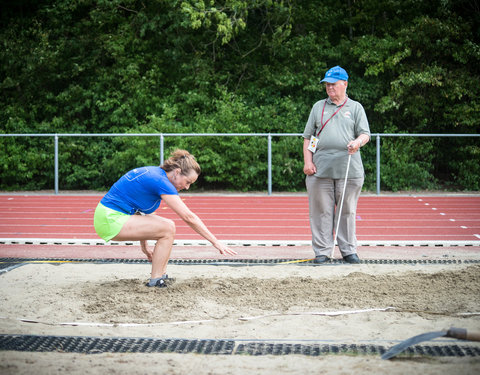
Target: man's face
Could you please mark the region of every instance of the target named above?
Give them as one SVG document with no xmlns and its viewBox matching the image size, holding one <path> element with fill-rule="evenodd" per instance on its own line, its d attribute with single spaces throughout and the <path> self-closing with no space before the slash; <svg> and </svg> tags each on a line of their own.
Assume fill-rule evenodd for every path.
<svg viewBox="0 0 480 375">
<path fill-rule="evenodd" d="M 331 98 L 339 98 L 343 97 L 346 91 L 348 85 L 347 81 L 346 81 L 339 80 L 334 83 L 330 83 L 326 82 L 325 85 L 327 95 Z"/>
</svg>

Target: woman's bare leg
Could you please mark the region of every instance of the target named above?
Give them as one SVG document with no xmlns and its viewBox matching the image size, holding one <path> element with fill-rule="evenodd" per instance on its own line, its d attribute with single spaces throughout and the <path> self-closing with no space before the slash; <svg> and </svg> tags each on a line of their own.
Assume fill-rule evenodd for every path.
<svg viewBox="0 0 480 375">
<path fill-rule="evenodd" d="M 152 279 L 161 277 L 166 274 L 167 265 L 170 257 L 172 248 L 173 242 L 174 237 L 172 237 L 170 242 L 170 239 L 158 239 L 155 245 L 154 250 L 152 261 L 152 268 L 151 277 Z"/>
<path fill-rule="evenodd" d="M 172 220 L 163 218 L 154 214 L 142 216 L 138 215 L 132 215 L 124 225 L 118 235 L 113 238 L 113 240 L 120 241 L 133 241 L 138 240 L 141 242 L 142 250 L 152 262 L 152 266 L 151 279 L 159 278 L 165 274 L 175 235 L 175 225 Z M 148 249 L 145 241 L 150 239 L 157 240 L 152 254 Z"/>
</svg>

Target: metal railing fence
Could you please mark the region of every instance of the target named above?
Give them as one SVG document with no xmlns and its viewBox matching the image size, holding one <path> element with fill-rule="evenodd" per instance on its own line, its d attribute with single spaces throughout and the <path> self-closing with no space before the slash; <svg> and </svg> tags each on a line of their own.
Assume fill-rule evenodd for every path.
<svg viewBox="0 0 480 375">
<path fill-rule="evenodd" d="M 166 137 L 267 137 L 268 142 L 267 151 L 267 169 L 268 173 L 267 180 L 267 185 L 268 195 L 272 195 L 272 137 L 301 137 L 302 133 L 106 133 L 84 134 L 54 133 L 34 134 L 18 134 L 0 134 L 0 137 L 54 137 L 54 186 L 55 194 L 59 195 L 59 150 L 58 141 L 60 137 L 159 137 L 159 154 L 160 166 L 164 161 L 164 143 Z M 372 133 L 371 137 L 376 139 L 376 194 L 380 195 L 380 187 L 381 173 L 380 168 L 381 154 L 380 150 L 381 144 L 380 140 L 384 137 L 480 137 L 480 134 L 408 134 Z"/>
</svg>

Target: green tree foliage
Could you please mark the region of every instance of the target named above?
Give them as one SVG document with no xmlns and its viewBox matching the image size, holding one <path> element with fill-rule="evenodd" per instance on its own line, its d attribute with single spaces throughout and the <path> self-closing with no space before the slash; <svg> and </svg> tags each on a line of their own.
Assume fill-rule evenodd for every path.
<svg viewBox="0 0 480 375">
<path fill-rule="evenodd" d="M 243 133 L 302 133 L 312 104 L 326 96 L 319 81 L 330 66 L 341 65 L 350 73 L 349 95 L 364 104 L 373 133 L 478 133 L 480 122 L 480 2 L 476 0 L 352 0 L 345 1 L 203 0 L 19 0 L 0 6 L 0 133 L 7 133 Z M 447 188 L 480 190 L 480 148 L 477 138 L 393 138 L 382 138 L 381 158 L 382 190 Z M 65 137 L 59 136 L 60 185 L 62 189 L 105 189 L 127 170 L 139 165 L 159 163 L 159 137 Z M 204 172 L 194 187 L 204 189 L 265 190 L 267 178 L 267 137 L 165 137 L 166 152 L 178 147 L 187 148 L 198 157 Z M 0 189 L 51 189 L 53 184 L 53 138 L 0 137 Z M 304 189 L 302 139 L 295 137 L 272 137 L 273 186 L 275 190 L 292 191 Z M 361 149 L 367 175 L 365 188 L 375 188 L 375 141 Z"/>
</svg>

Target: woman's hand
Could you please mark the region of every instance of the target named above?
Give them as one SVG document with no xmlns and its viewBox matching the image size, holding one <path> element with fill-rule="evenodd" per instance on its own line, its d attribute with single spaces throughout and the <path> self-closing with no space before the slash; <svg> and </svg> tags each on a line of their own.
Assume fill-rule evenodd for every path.
<svg viewBox="0 0 480 375">
<path fill-rule="evenodd" d="M 147 246 L 146 240 L 141 240 L 140 242 L 142 251 L 147 257 L 150 262 L 152 262 L 153 252 L 153 251 L 148 249 Z"/>
<path fill-rule="evenodd" d="M 237 253 L 237 252 L 233 250 L 219 242 L 216 242 L 212 245 L 216 248 L 217 248 L 222 255 L 236 255 Z"/>
</svg>

